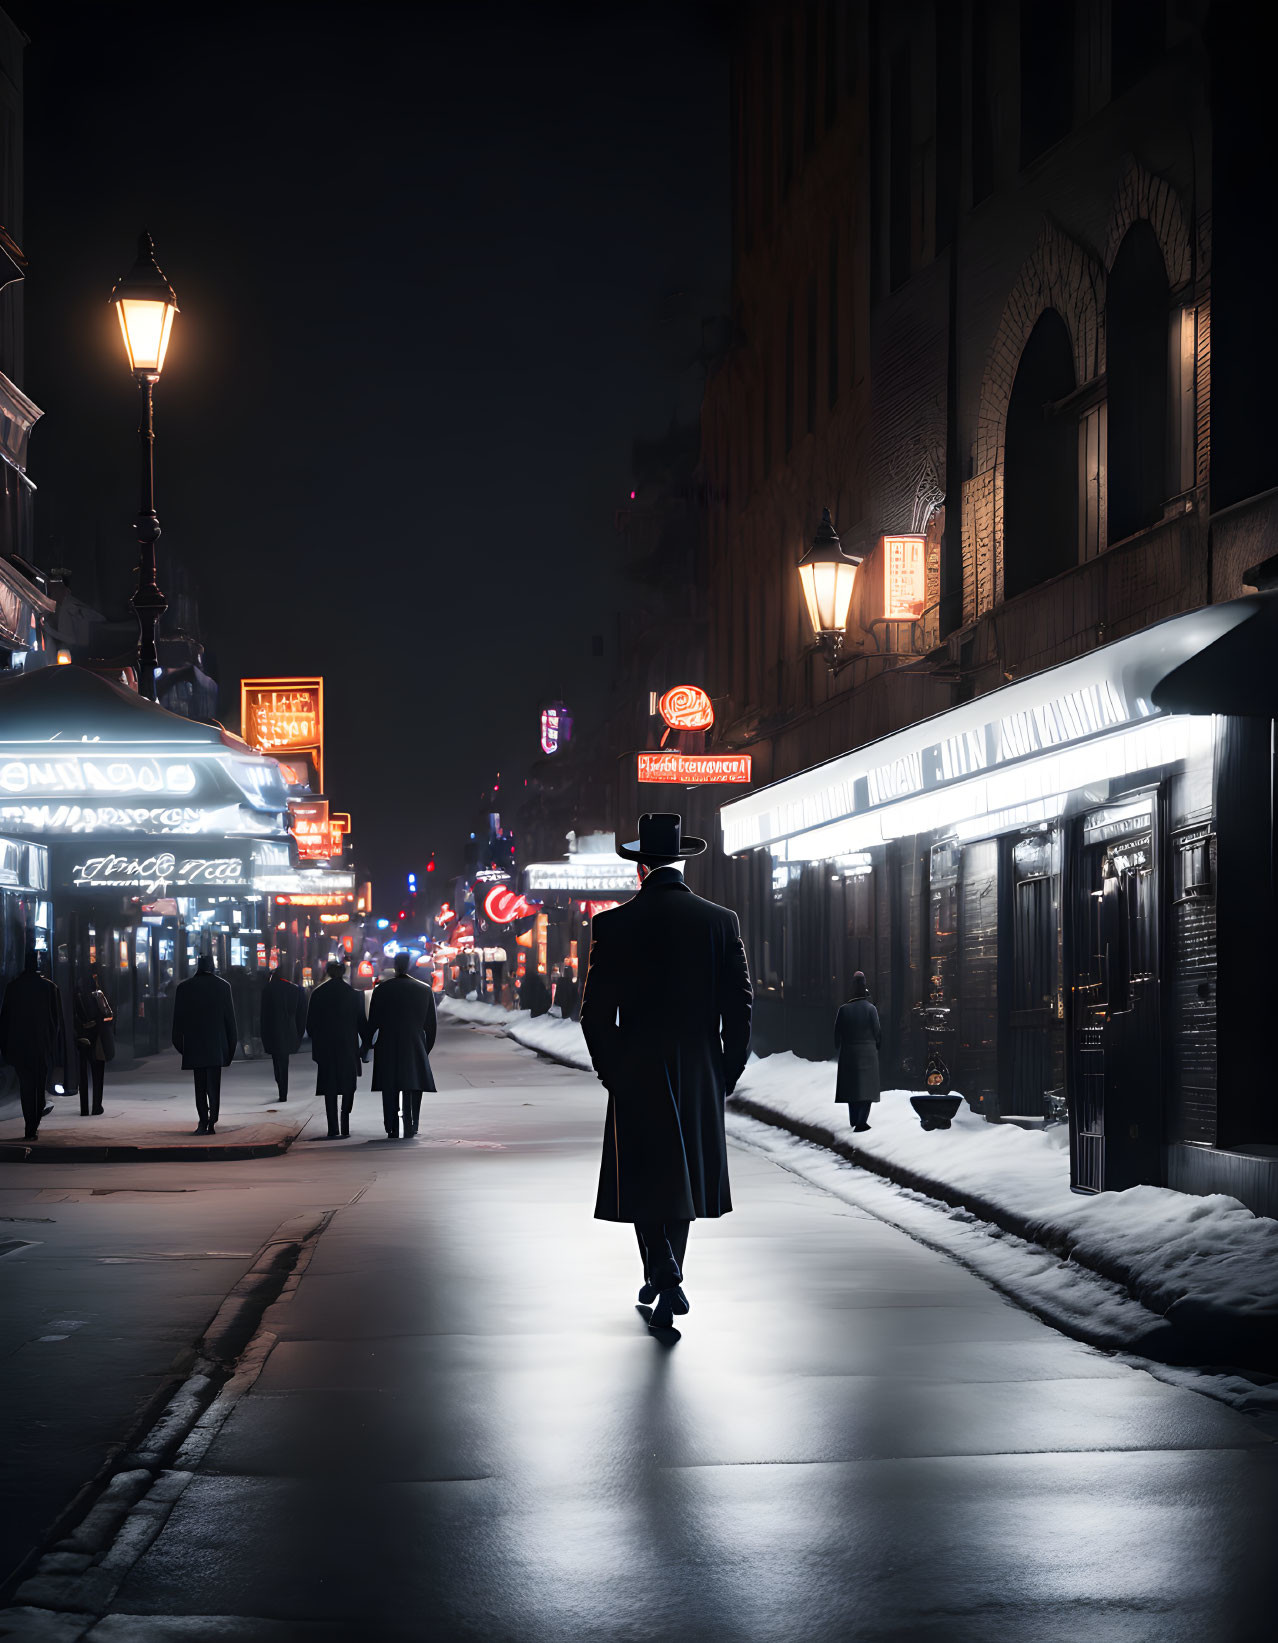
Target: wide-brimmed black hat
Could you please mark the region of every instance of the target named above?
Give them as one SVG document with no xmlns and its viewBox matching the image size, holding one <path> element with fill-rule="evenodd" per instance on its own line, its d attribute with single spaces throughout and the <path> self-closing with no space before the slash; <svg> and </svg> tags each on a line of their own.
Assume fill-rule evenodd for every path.
<svg viewBox="0 0 1278 1643">
<path fill-rule="evenodd" d="M 707 849 L 707 841 L 701 838 L 682 835 L 682 820 L 679 813 L 646 813 L 640 816 L 638 825 L 639 839 L 616 846 L 617 854 L 647 866 L 655 866 L 699 855 Z"/>
</svg>

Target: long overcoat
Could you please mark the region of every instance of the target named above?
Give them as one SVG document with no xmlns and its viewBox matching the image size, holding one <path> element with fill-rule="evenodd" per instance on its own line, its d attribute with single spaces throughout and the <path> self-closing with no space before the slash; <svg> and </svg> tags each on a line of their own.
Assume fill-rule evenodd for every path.
<svg viewBox="0 0 1278 1643">
<path fill-rule="evenodd" d="M 305 1027 L 311 1042 L 312 1057 L 317 1065 L 316 1094 L 345 1094 L 353 1091 L 361 1071 L 362 1035 L 365 1021 L 362 995 L 341 978 L 329 977 L 311 992 Z"/>
<path fill-rule="evenodd" d="M 73 1015 L 76 1043 L 87 1059 L 108 1062 L 114 1058 L 115 1048 L 113 1025 L 114 1017 L 110 1002 L 100 988 L 83 988 L 76 991 L 73 998 Z"/>
<path fill-rule="evenodd" d="M 674 868 L 658 868 L 647 876 L 638 895 L 618 908 L 595 916 L 580 1019 L 595 1070 L 609 1094 L 595 1217 L 615 1221 L 667 1221 L 719 1216 L 731 1210 L 723 1105 L 742 1073 L 749 1051 L 752 989 L 736 913 L 694 895 Z"/>
<path fill-rule="evenodd" d="M 301 988 L 277 971 L 272 974 L 262 994 L 260 1008 L 260 1034 L 264 1050 L 270 1055 L 291 1055 L 299 1048 L 307 1017 L 306 996 Z"/>
<path fill-rule="evenodd" d="M 394 975 L 374 988 L 364 1031 L 364 1044 L 374 1046 L 372 1091 L 436 1091 L 429 1056 L 437 1031 L 436 1009 L 432 989 L 413 977 Z"/>
<path fill-rule="evenodd" d="M 882 1034 L 877 1008 L 867 997 L 861 997 L 844 1004 L 836 1014 L 835 1041 L 838 1052 L 838 1067 L 835 1102 L 851 1104 L 878 1102 L 880 1098 L 879 1050 Z"/>
<path fill-rule="evenodd" d="M 228 1066 L 234 1056 L 238 1035 L 231 988 L 226 980 L 211 971 L 199 972 L 180 983 L 175 990 L 172 1032 L 172 1044 L 182 1053 L 182 1068 L 193 1069 Z"/>
<path fill-rule="evenodd" d="M 62 1019 L 58 989 L 52 981 L 35 971 L 24 971 L 8 982 L 0 1008 L 0 1056 L 14 1066 L 21 1079 L 38 1080 L 42 1088 L 46 1084 L 53 1067 L 61 1061 Z"/>
</svg>

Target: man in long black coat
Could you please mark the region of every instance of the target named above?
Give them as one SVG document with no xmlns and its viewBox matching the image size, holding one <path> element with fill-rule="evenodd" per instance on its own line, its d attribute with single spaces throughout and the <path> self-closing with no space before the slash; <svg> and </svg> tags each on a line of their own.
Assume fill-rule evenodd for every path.
<svg viewBox="0 0 1278 1643">
<path fill-rule="evenodd" d="M 262 994 L 260 1010 L 260 1034 L 264 1050 L 271 1055 L 279 1102 L 288 1101 L 289 1057 L 299 1049 L 307 1015 L 306 998 L 301 988 L 286 977 L 281 967 L 277 967 L 272 973 Z"/>
<path fill-rule="evenodd" d="M 706 849 L 705 840 L 683 837 L 677 813 L 641 816 L 638 840 L 617 850 L 640 864 L 642 888 L 630 902 L 595 917 L 580 1019 L 595 1070 L 609 1094 L 595 1218 L 634 1222 L 646 1273 L 640 1301 L 657 1300 L 652 1326 L 669 1328 L 673 1314 L 689 1310 L 680 1284 L 690 1220 L 731 1211 L 723 1106 L 744 1068 L 749 1050 L 752 989 L 736 913 L 692 894 L 676 864 Z"/>
<path fill-rule="evenodd" d="M 361 1069 L 362 1034 L 365 1022 L 362 996 L 345 981 L 345 966 L 339 962 L 329 962 L 326 967 L 327 979 L 311 992 L 306 1022 L 313 1060 L 317 1063 L 316 1093 L 324 1096 L 328 1126 L 328 1139 L 350 1136 L 350 1119 L 357 1082 Z M 339 1132 L 338 1123 L 338 1098 L 341 1102 Z"/>
<path fill-rule="evenodd" d="M 220 1111 L 220 1083 L 222 1067 L 229 1065 L 234 1055 L 238 1034 L 230 984 L 214 972 L 212 956 L 200 955 L 196 974 L 181 982 L 175 990 L 172 1035 L 173 1046 L 182 1053 L 182 1067 L 193 1072 L 198 1121 L 196 1134 L 214 1134 Z"/>
<path fill-rule="evenodd" d="M 45 1091 L 52 1068 L 57 1058 L 62 1025 L 57 985 L 39 973 L 37 953 L 33 950 L 27 952 L 23 973 L 8 982 L 0 1008 L 0 1055 L 16 1068 L 27 1140 L 37 1139 L 39 1123 L 46 1112 Z"/>
<path fill-rule="evenodd" d="M 395 975 L 374 988 L 364 1033 L 364 1046 L 374 1045 L 372 1090 L 382 1093 L 384 1121 L 388 1138 L 399 1137 L 400 1099 L 403 1095 L 403 1133 L 408 1139 L 417 1135 L 422 1093 L 436 1090 L 429 1059 L 437 1031 L 436 1009 L 431 988 L 408 975 L 409 953 L 395 954 Z"/>
</svg>

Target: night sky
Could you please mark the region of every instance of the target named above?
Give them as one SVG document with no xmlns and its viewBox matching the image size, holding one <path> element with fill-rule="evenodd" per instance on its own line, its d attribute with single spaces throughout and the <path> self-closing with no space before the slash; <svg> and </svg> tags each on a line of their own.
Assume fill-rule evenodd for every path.
<svg viewBox="0 0 1278 1643">
<path fill-rule="evenodd" d="M 199 590 L 202 632 L 222 683 L 222 718 L 236 724 L 240 674 L 322 673 L 327 681 L 329 797 L 353 814 L 357 859 L 383 902 L 432 849 L 452 864 L 481 794 L 499 769 L 517 778 L 535 753 L 539 702 L 561 694 L 584 720 L 606 698 L 614 670 L 612 616 L 626 592 L 617 572 L 613 512 L 629 493 L 631 442 L 696 409 L 698 318 L 726 311 L 728 274 L 727 77 L 723 14 L 694 4 L 343 6 L 70 7 L 47 3 L 8 8 L 26 32 L 26 390 L 47 413 L 32 438 L 40 564 L 72 566 L 77 593 L 117 610 L 133 588 L 137 402 L 107 297 L 146 226 L 181 307 L 156 403 L 161 585 L 170 590 L 179 558 Z M 594 633 L 606 635 L 604 660 L 591 658 Z"/>
</svg>

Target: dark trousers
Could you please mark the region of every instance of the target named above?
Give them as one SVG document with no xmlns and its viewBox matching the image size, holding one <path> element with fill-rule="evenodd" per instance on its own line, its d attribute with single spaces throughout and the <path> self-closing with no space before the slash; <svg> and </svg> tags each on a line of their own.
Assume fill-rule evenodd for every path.
<svg viewBox="0 0 1278 1643">
<path fill-rule="evenodd" d="M 338 1131 L 338 1108 L 339 1094 L 326 1092 L 324 1096 L 329 1136 L 335 1135 Z M 340 1092 L 341 1110 L 341 1117 L 348 1121 L 353 1108 L 355 1089 L 354 1084 L 348 1089 L 344 1089 Z M 349 1133 L 347 1122 L 344 1133 Z"/>
<path fill-rule="evenodd" d="M 635 1231 L 644 1265 L 645 1279 L 660 1291 L 677 1288 L 681 1285 L 684 1259 L 690 1227 L 688 1219 L 663 1222 L 635 1222 Z"/>
<path fill-rule="evenodd" d="M 79 1084 L 80 1106 L 82 1115 L 102 1112 L 105 1062 L 81 1051 L 79 1055 Z M 90 1109 L 90 1088 L 92 1092 L 92 1109 Z"/>
<path fill-rule="evenodd" d="M 417 1130 L 423 1091 L 389 1090 L 382 1092 L 384 1122 L 388 1134 L 396 1133 L 399 1126 L 401 1094 L 403 1099 L 404 1135 L 414 1135 Z"/>
<path fill-rule="evenodd" d="M 867 1123 L 872 1104 L 868 1102 L 860 1102 L 856 1103 L 848 1103 L 848 1113 L 850 1125 L 854 1126 Z"/>
<path fill-rule="evenodd" d="M 201 1121 L 217 1123 L 220 1112 L 220 1083 L 222 1067 L 218 1066 L 193 1069 L 195 1096 L 198 1115 Z"/>
<path fill-rule="evenodd" d="M 43 1069 L 24 1071 L 19 1068 L 18 1075 L 21 1107 L 27 1136 L 34 1136 L 41 1119 L 45 1102 L 45 1074 Z"/>
<path fill-rule="evenodd" d="M 287 1099 L 288 1091 L 289 1057 L 287 1053 L 280 1054 L 272 1052 L 272 1064 L 279 1097 L 282 1101 Z"/>
</svg>

